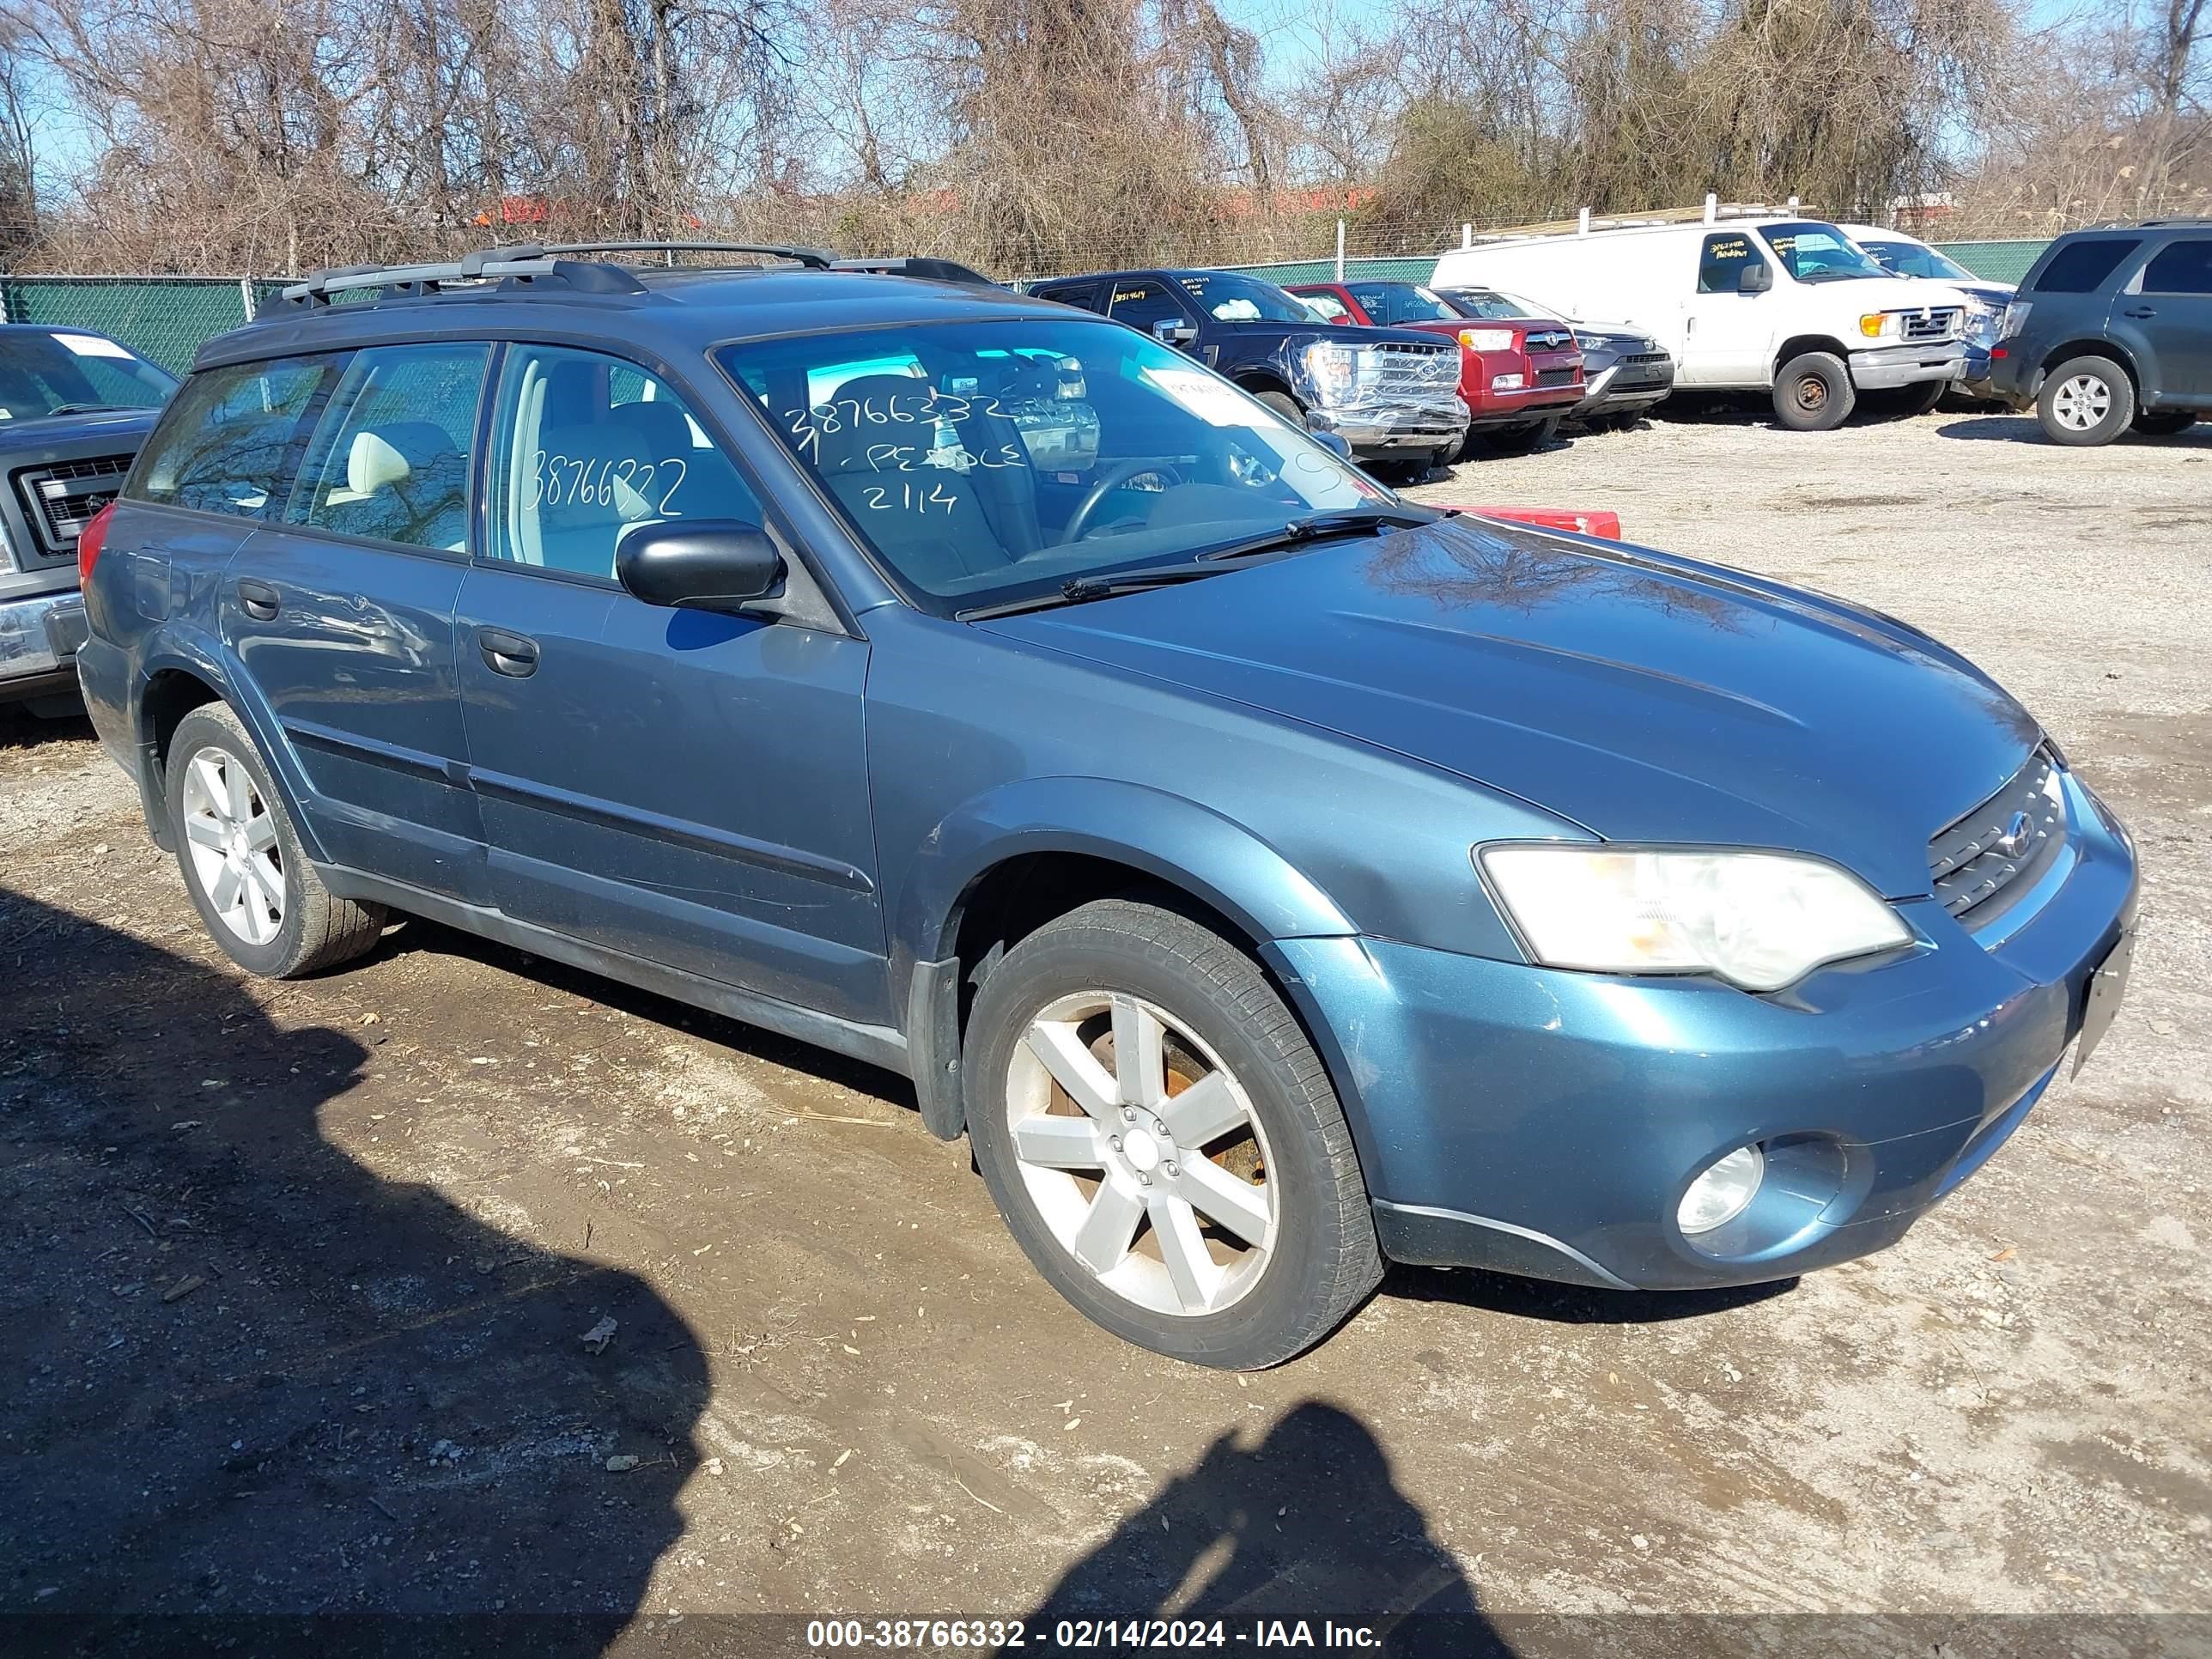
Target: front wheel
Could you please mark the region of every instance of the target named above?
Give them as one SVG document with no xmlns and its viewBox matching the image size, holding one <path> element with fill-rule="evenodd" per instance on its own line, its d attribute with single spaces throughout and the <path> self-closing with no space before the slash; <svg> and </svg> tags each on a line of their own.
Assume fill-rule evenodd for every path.
<svg viewBox="0 0 2212 1659">
<path fill-rule="evenodd" d="M 1954 383 L 1951 380 L 1930 380 L 1882 392 L 1861 393 L 1860 406 L 1868 412 L 1889 418 L 1913 418 L 1934 411 Z"/>
<path fill-rule="evenodd" d="M 1255 1370 L 1283 1362 L 1322 1339 L 1374 1288 L 1382 1272 L 1368 1199 L 1345 1118 L 1322 1066 L 1295 1018 L 1249 955 L 1195 921 L 1154 905 L 1108 899 L 1054 921 L 1007 952 L 979 989 L 966 1039 L 969 1132 L 978 1164 L 1011 1232 L 1041 1273 L 1086 1316 L 1127 1340 L 1171 1357 L 1221 1369 Z"/>
<path fill-rule="evenodd" d="M 1296 400 L 1286 393 L 1273 390 L 1264 390 L 1253 393 L 1256 399 L 1290 424 L 1303 431 L 1307 429 L 1304 412 Z"/>
<path fill-rule="evenodd" d="M 1778 420 L 1787 428 L 1800 431 L 1826 431 L 1839 426 L 1851 413 L 1857 398 L 1844 359 L 1831 352 L 1811 351 L 1797 355 L 1782 366 L 1773 390 L 1773 404 Z"/>
<path fill-rule="evenodd" d="M 208 932 L 235 963 L 258 975 L 282 979 L 308 974 L 361 955 L 377 943 L 385 912 L 331 895 L 303 854 L 292 821 L 251 735 L 234 710 L 218 702 L 193 709 L 179 723 L 164 765 L 172 836 L 185 885 Z"/>
<path fill-rule="evenodd" d="M 2147 436 L 2161 437 L 2175 435 L 2191 428 L 2198 418 L 2194 413 L 2177 411 L 2146 411 L 2137 412 L 2131 422 L 2134 431 Z"/>
<path fill-rule="evenodd" d="M 2036 399 L 2039 421 L 2046 436 L 2053 442 L 2069 447 L 2090 447 L 2111 442 L 2130 426 L 2136 412 L 2133 386 L 2125 372 L 2110 357 L 2086 355 L 2061 363 L 2046 377 Z"/>
<path fill-rule="evenodd" d="M 1523 424 L 1489 428 L 1481 434 L 1492 449 L 1503 453 L 1516 454 L 1533 453 L 1548 446 L 1556 436 L 1563 417 L 1554 416 Z"/>
</svg>

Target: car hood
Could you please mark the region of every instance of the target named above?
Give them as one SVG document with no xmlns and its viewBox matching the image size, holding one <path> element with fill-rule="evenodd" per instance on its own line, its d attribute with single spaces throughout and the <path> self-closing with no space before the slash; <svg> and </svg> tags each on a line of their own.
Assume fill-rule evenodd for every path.
<svg viewBox="0 0 2212 1659">
<path fill-rule="evenodd" d="M 134 452 L 140 447 L 161 411 L 155 408 L 0 421 L 0 453 L 12 459 L 36 459 L 47 453 L 72 458 L 89 453 Z"/>
<path fill-rule="evenodd" d="M 1915 310 L 1966 306 L 1966 296 L 1957 286 L 1932 279 L 1893 276 L 1847 278 L 1802 284 L 1813 291 L 1849 295 L 1852 304 L 1861 312 L 1884 310 Z"/>
<path fill-rule="evenodd" d="M 1972 665 L 1914 629 L 1843 602 L 1686 560 L 1464 518 L 1323 548 L 1218 577 L 984 624 L 1022 641 L 1279 714 L 1442 768 L 1532 803 L 1606 839 L 1752 845 L 1813 852 L 1856 872 L 1890 898 L 1929 893 L 1928 839 L 1998 789 L 2041 739 L 2034 719 Z"/>
</svg>

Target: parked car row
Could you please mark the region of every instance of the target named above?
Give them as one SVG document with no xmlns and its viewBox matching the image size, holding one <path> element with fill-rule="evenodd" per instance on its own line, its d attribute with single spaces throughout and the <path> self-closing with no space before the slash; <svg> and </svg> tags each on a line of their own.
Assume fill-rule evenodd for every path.
<svg viewBox="0 0 2212 1659">
<path fill-rule="evenodd" d="M 260 320 L 210 343 L 76 550 L 90 632 L 76 659 L 87 706 L 210 937 L 246 972 L 322 972 L 374 949 L 392 915 L 424 916 L 907 1074 L 926 1130 L 968 1146 L 1010 1232 L 1044 1279 L 1102 1327 L 1159 1352 L 1218 1368 L 1273 1365 L 1328 1336 L 1396 1261 L 1475 1267 L 1601 1289 L 1717 1287 L 1785 1278 L 1886 1248 L 2002 1148 L 2070 1054 L 2078 1066 L 2110 1027 L 2129 965 L 2137 878 L 2129 836 L 2020 705 L 1960 656 L 1878 612 L 1695 560 L 1411 502 L 1343 458 L 1461 441 L 1465 355 L 1538 361 L 1559 319 L 1497 319 L 1517 344 L 1467 347 L 1448 330 L 1328 325 L 1276 289 L 1215 272 L 1144 272 L 1067 285 L 1086 309 L 982 286 L 845 270 L 801 248 L 774 269 L 684 270 L 515 248 L 393 273 L 333 272 L 293 285 Z M 1286 420 L 1226 378 L 1265 368 L 1303 418 Z"/>
</svg>

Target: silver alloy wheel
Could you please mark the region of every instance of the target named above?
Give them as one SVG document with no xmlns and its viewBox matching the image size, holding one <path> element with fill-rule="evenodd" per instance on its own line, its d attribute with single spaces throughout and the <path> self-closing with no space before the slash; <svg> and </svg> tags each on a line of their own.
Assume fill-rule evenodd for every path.
<svg viewBox="0 0 2212 1659">
<path fill-rule="evenodd" d="M 1010 1062 L 1006 1099 L 1011 1139 L 1028 1196 L 1057 1242 L 1104 1286 L 1148 1310 L 1182 1316 L 1218 1313 L 1258 1284 L 1278 1240 L 1279 1208 L 1263 1129 L 1249 1098 L 1232 1073 L 1188 1028 L 1157 1006 L 1127 994 L 1091 991 L 1060 998 L 1035 1016 Z"/>
<path fill-rule="evenodd" d="M 240 759 L 222 749 L 211 747 L 198 750 L 188 764 L 182 793 L 185 834 L 196 875 L 211 908 L 233 933 L 252 945 L 264 945 L 274 939 L 283 925 L 285 887 L 281 848 L 274 819 L 255 780 Z"/>
<path fill-rule="evenodd" d="M 2073 376 L 2060 386 L 2053 396 L 2052 412 L 2058 423 L 2073 431 L 2087 431 L 2100 423 L 2111 411 L 2112 398 L 2112 388 L 2105 380 L 2094 374 L 2083 374 Z"/>
</svg>

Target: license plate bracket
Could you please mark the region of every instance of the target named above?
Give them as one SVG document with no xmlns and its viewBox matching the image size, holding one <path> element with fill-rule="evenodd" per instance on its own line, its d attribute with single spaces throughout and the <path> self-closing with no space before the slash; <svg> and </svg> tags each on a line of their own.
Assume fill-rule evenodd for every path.
<svg viewBox="0 0 2212 1659">
<path fill-rule="evenodd" d="M 2076 1076 L 2110 1026 L 2123 999 L 2131 964 L 2135 934 L 2132 929 L 2122 934 L 2090 977 L 2085 996 L 2083 1018 L 2076 1044 L 2074 1064 L 2069 1075 Z"/>
</svg>

